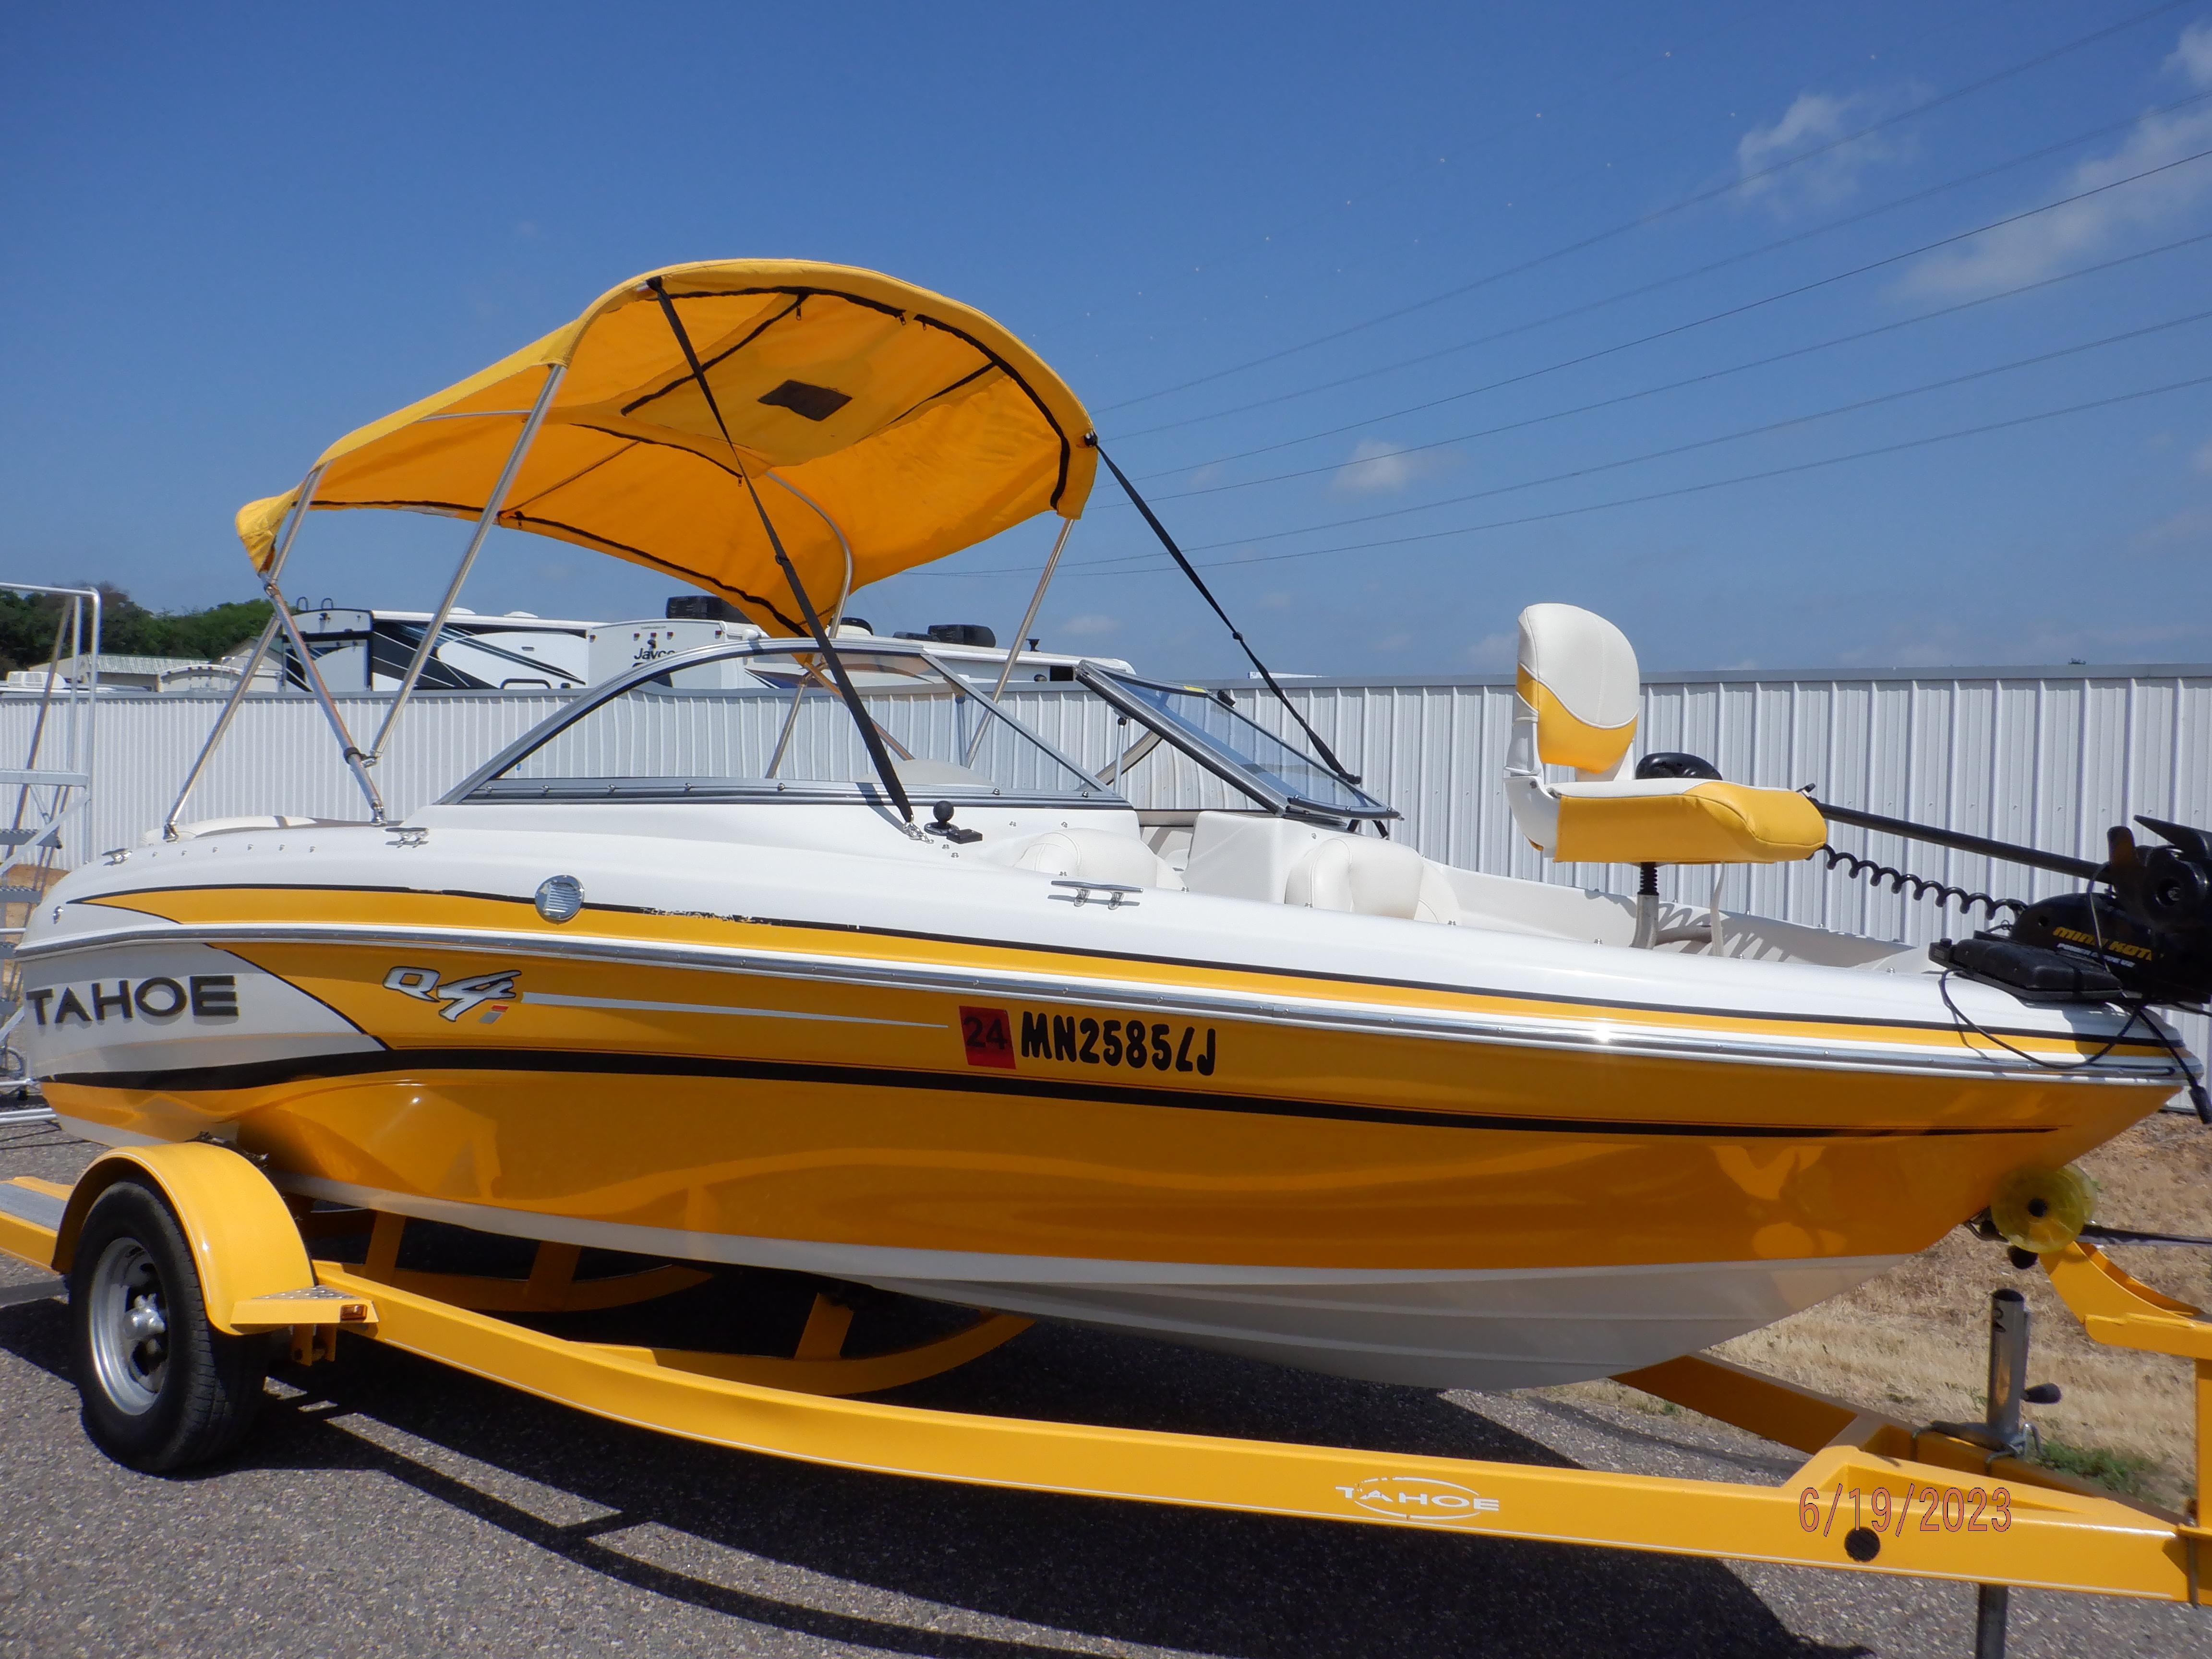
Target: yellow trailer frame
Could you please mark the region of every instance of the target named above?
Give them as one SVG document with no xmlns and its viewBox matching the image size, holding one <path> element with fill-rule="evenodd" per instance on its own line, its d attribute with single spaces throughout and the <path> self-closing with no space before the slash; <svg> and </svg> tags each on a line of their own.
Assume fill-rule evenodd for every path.
<svg viewBox="0 0 2212 1659">
<path fill-rule="evenodd" d="M 190 1240 L 211 1324 L 229 1334 L 289 1329 L 295 1359 L 328 1358 L 341 1329 L 604 1417 L 717 1445 L 838 1467 L 956 1482 L 1364 1523 L 2156 1599 L 2200 1606 L 2209 1531 L 2199 1520 L 2124 1500 L 1944 1428 L 1912 1425 L 1719 1360 L 1691 1356 L 1622 1376 L 1621 1382 L 1808 1455 L 1790 1480 L 1767 1486 L 1002 1418 L 851 1398 L 942 1372 L 1004 1342 L 1028 1322 L 995 1314 L 939 1340 L 886 1356 L 842 1357 L 848 1310 L 821 1296 L 793 1357 L 769 1358 L 596 1344 L 555 1337 L 496 1316 L 641 1301 L 697 1280 L 686 1267 L 578 1282 L 573 1248 L 544 1244 L 527 1280 L 409 1273 L 396 1266 L 402 1217 L 375 1216 L 368 1261 L 358 1267 L 310 1257 L 312 1238 L 362 1223 L 289 1202 L 244 1157 L 210 1145 L 129 1148 L 102 1156 L 72 1188 L 24 1177 L 0 1185 L 0 1250 L 66 1273 L 77 1225 L 99 1191 L 125 1176 L 158 1186 Z M 2098 1251 L 2076 1242 L 2040 1257 L 2056 1290 L 2096 1340 L 2194 1360 L 2198 1492 L 2212 1482 L 2212 1321 L 2133 1279 Z"/>
</svg>

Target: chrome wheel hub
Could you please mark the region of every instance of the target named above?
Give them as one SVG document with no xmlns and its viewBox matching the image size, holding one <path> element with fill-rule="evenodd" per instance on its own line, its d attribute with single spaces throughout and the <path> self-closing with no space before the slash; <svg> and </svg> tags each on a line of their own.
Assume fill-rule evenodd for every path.
<svg viewBox="0 0 2212 1659">
<path fill-rule="evenodd" d="M 119 1238 L 110 1242 L 95 1267 L 90 1288 L 89 1329 L 93 1361 L 102 1392 L 118 1408 L 133 1416 L 155 1405 L 165 1379 L 168 1352 L 165 1288 L 152 1257 L 135 1239 Z"/>
</svg>

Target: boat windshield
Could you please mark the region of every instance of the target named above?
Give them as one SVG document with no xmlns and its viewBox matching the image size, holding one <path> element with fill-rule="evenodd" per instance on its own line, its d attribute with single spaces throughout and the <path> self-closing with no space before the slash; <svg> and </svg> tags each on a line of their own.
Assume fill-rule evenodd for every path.
<svg viewBox="0 0 2212 1659">
<path fill-rule="evenodd" d="M 448 801 L 750 799 L 798 801 L 879 799 L 884 793 L 858 729 L 815 650 L 787 641 L 758 641 L 685 654 L 622 678 L 526 736 L 447 796 Z M 872 647 L 838 653 L 908 793 L 919 801 L 996 801 L 1127 807 L 1118 793 L 1012 720 L 925 651 Z"/>
<path fill-rule="evenodd" d="M 1398 813 L 1348 782 L 1315 757 L 1265 729 L 1237 707 L 1234 692 L 1151 682 L 1085 663 L 1078 677 L 1116 708 L 1271 811 L 1340 820 L 1389 818 Z M 1139 741 L 1100 771 L 1101 776 L 1120 783 L 1135 773 L 1158 744 Z"/>
<path fill-rule="evenodd" d="M 1232 692 L 1154 683 L 1085 661 L 1071 681 L 1014 681 L 999 704 L 921 646 L 902 649 L 874 642 L 838 653 L 909 797 L 920 801 L 1027 803 L 1173 812 L 1237 809 L 1345 823 L 1397 814 L 1244 713 Z M 648 665 L 593 693 L 514 744 L 447 797 L 447 802 L 540 800 L 878 800 L 883 788 L 854 722 L 811 645 L 782 639 L 721 646 Z"/>
</svg>

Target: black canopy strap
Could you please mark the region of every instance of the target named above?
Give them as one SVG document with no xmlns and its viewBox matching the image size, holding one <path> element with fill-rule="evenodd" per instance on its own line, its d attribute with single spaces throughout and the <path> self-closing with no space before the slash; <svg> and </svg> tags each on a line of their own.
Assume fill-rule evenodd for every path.
<svg viewBox="0 0 2212 1659">
<path fill-rule="evenodd" d="M 839 695 L 847 706 L 881 781 L 909 827 L 915 822 L 911 804 L 872 718 L 867 713 L 786 550 L 722 416 L 700 360 L 660 277 L 653 276 L 646 283 L 655 296 L 732 456 L 764 529 L 776 560 L 799 605 L 806 626 L 827 664 Z"/>
<path fill-rule="evenodd" d="M 1159 520 L 1092 434 L 1085 440 L 1097 452 L 1159 540 L 1203 599 L 1221 620 L 1273 694 L 1310 741 L 1321 758 L 1342 781 L 1357 788 L 1359 778 L 1347 771 L 1319 734 L 1290 702 L 1279 684 L 1243 635 Z"/>
</svg>

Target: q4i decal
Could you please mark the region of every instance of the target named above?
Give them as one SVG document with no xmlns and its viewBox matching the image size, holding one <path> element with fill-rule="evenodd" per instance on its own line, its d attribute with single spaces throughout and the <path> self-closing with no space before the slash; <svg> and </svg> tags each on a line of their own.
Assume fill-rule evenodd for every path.
<svg viewBox="0 0 2212 1659">
<path fill-rule="evenodd" d="M 439 1005 L 440 1016 L 450 1022 L 458 1022 L 465 1014 L 483 1007 L 478 1024 L 495 1022 L 518 998 L 516 981 L 520 970 L 504 970 L 441 981 L 439 969 L 402 966 L 391 969 L 383 982 L 386 988 L 413 999 Z"/>
</svg>

